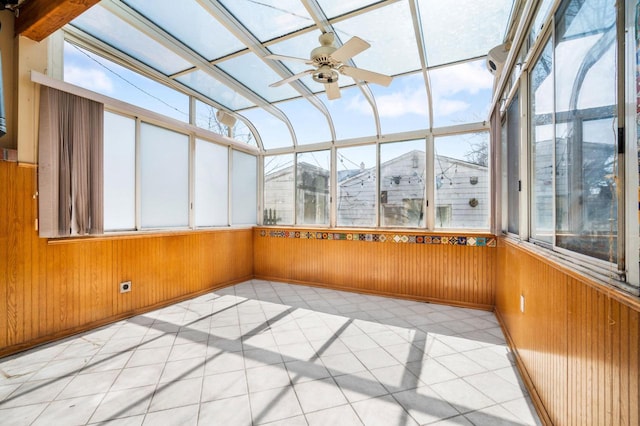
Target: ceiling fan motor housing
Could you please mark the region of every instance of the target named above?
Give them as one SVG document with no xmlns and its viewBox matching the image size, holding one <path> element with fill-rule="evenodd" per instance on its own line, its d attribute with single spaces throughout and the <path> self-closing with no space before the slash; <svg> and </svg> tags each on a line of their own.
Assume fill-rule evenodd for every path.
<svg viewBox="0 0 640 426">
<path fill-rule="evenodd" d="M 328 65 L 321 65 L 317 71 L 312 74 L 313 80 L 319 83 L 327 84 L 337 82 L 339 77 L 338 72 L 333 69 Z"/>
</svg>

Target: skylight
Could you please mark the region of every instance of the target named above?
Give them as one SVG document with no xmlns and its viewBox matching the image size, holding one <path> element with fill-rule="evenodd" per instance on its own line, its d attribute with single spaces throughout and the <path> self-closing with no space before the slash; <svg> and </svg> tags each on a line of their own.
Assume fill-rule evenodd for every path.
<svg viewBox="0 0 640 426">
<path fill-rule="evenodd" d="M 76 42 L 134 65 L 135 71 L 169 85 L 177 83 L 204 103 L 250 121 L 258 132 L 256 139 L 262 151 L 294 149 L 305 144 L 341 144 L 355 139 L 375 142 L 395 133 L 429 131 L 435 127 L 480 123 L 487 119 L 493 79 L 484 66 L 484 57 L 490 49 L 503 42 L 514 0 L 464 0 L 453 2 L 434 0 L 259 0 L 185 0 L 178 3 L 168 0 L 104 0 L 66 26 Z M 334 32 L 336 49 L 356 36 L 371 46 L 345 60 L 344 64 L 395 77 L 388 87 L 357 80 L 342 74 L 338 75 L 339 99 L 329 100 L 325 91 L 327 86 L 316 82 L 308 75 L 276 87 L 271 84 L 316 67 L 303 61 L 309 58 L 311 50 L 319 46 L 318 36 L 326 32 Z M 269 54 L 292 56 L 303 60 L 267 59 Z"/>
</svg>

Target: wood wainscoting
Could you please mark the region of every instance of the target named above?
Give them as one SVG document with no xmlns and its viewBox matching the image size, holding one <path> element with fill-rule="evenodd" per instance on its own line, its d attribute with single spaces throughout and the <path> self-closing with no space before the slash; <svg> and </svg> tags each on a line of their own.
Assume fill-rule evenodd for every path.
<svg viewBox="0 0 640 426">
<path fill-rule="evenodd" d="M 498 245 L 498 265 L 496 299 L 496 312 L 516 353 L 519 365 L 541 415 L 549 424 L 564 425 L 639 425 L 639 400 L 640 302 L 637 297 L 626 296 L 621 292 L 596 283 L 557 264 L 524 245 L 501 238 Z M 521 312 L 520 297 L 524 295 L 524 312 Z"/>
<path fill-rule="evenodd" d="M 36 182 L 36 169 L 0 161 L 0 314 L 0 357 L 35 345 L 153 309 L 227 285 L 253 278 L 253 234 L 251 229 L 203 231 L 192 231 L 174 234 L 109 237 L 83 240 L 55 241 L 39 238 L 34 226 L 37 217 Z M 132 281 L 131 293 L 119 294 L 119 283 L 123 281 Z"/>
<path fill-rule="evenodd" d="M 449 234 L 428 234 L 420 232 L 327 230 L 256 228 L 254 232 L 254 274 L 256 278 L 305 284 L 364 293 L 393 296 L 491 310 L 494 304 L 496 255 L 495 238 L 490 235 L 456 236 Z M 448 238 L 447 244 L 443 244 L 443 238 Z"/>
</svg>

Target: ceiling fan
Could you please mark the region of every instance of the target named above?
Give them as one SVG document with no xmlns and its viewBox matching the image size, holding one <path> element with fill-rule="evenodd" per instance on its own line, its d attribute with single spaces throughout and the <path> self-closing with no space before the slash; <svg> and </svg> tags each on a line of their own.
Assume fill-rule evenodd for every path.
<svg viewBox="0 0 640 426">
<path fill-rule="evenodd" d="M 320 46 L 312 50 L 309 59 L 272 54 L 265 56 L 267 59 L 302 62 L 309 65 L 314 65 L 316 69 L 309 69 L 269 85 L 275 87 L 297 80 L 307 75 L 311 74 L 314 81 L 324 84 L 328 99 L 340 99 L 340 90 L 337 82 L 340 74 L 345 75 L 357 80 L 388 86 L 392 82 L 392 77 L 371 71 L 345 65 L 348 60 L 369 48 L 370 44 L 358 37 L 353 37 L 338 49 L 334 45 L 335 37 L 333 33 L 324 33 L 319 36 Z"/>
</svg>

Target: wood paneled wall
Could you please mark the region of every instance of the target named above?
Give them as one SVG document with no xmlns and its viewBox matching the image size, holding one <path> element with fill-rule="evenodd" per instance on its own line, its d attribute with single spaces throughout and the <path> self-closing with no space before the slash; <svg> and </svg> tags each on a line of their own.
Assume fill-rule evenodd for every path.
<svg viewBox="0 0 640 426">
<path fill-rule="evenodd" d="M 498 268 L 496 298 L 496 310 L 516 352 L 521 369 L 544 409 L 548 423 L 559 425 L 639 425 L 639 400 L 640 302 L 637 298 L 624 296 L 618 291 L 605 288 L 558 265 L 531 250 L 507 240 L 500 240 L 498 250 Z M 520 310 L 520 295 L 525 297 L 524 314 Z"/>
<path fill-rule="evenodd" d="M 172 235 L 119 237 L 78 241 L 51 242 L 38 236 L 34 226 L 37 215 L 37 201 L 33 196 L 36 192 L 36 169 L 0 161 L 0 356 L 49 340 L 132 315 L 232 283 L 250 279 L 253 273 L 253 234 L 251 229 L 190 232 Z M 132 280 L 132 292 L 119 294 L 119 282 Z"/>
<path fill-rule="evenodd" d="M 375 231 L 379 235 L 386 235 L 386 243 L 368 241 L 334 240 L 269 237 L 270 228 L 256 228 L 254 232 L 254 273 L 257 278 L 293 282 L 367 293 L 395 296 L 488 309 L 493 308 L 497 248 L 460 245 L 398 243 L 390 241 L 396 235 L 418 235 L 418 233 Z M 305 232 L 297 227 L 295 231 Z M 262 236 L 263 231 L 268 235 Z"/>
</svg>

